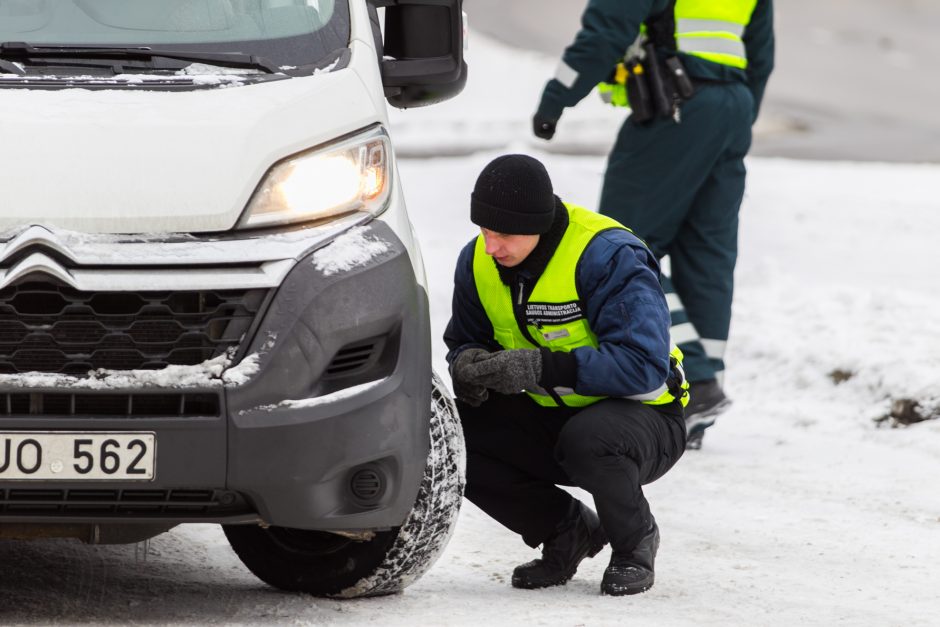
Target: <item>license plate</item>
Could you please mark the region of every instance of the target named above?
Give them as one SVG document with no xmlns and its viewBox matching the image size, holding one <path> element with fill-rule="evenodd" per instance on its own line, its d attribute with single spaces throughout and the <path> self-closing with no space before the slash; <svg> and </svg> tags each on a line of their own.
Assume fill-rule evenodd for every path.
<svg viewBox="0 0 940 627">
<path fill-rule="evenodd" d="M 0 480 L 153 480 L 155 471 L 155 434 L 151 432 L 0 432 Z"/>
</svg>

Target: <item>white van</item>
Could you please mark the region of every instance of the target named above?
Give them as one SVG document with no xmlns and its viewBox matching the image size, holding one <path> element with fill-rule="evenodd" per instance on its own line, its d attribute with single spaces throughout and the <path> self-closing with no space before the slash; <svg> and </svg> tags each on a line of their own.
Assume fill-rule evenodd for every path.
<svg viewBox="0 0 940 627">
<path fill-rule="evenodd" d="M 429 104 L 458 94 L 464 83 L 462 0 L 0 0 L 0 538 L 72 537 L 99 544 L 140 542 L 184 522 L 219 522 L 239 557 L 261 579 L 280 588 L 334 596 L 361 596 L 396 592 L 426 571 L 447 542 L 459 505 L 462 488 L 462 440 L 451 401 L 431 372 L 428 300 L 421 258 L 408 220 L 387 127 L 386 99 L 399 108 Z"/>
</svg>

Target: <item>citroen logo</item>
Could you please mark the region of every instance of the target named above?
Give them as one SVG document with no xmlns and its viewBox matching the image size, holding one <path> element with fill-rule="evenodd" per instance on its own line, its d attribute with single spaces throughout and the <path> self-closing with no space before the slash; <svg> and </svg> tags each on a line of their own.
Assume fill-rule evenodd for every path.
<svg viewBox="0 0 940 627">
<path fill-rule="evenodd" d="M 39 273 L 46 274 L 71 287 L 77 287 L 76 281 L 68 269 L 63 266 L 52 257 L 42 252 L 34 252 L 7 269 L 2 269 L 3 263 L 20 252 L 30 248 L 44 249 L 55 253 L 67 259 L 74 259 L 70 252 L 58 239 L 55 234 L 44 227 L 33 225 L 26 229 L 13 239 L 7 242 L 0 251 L 0 289 L 30 274 Z"/>
</svg>

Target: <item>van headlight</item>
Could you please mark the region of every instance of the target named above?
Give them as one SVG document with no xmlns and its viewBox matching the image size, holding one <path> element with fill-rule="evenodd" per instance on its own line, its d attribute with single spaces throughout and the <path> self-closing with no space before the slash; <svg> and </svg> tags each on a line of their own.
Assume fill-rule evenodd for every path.
<svg viewBox="0 0 940 627">
<path fill-rule="evenodd" d="M 254 228 L 317 220 L 357 211 L 364 211 L 377 215 L 385 209 L 390 195 L 390 143 L 386 132 L 381 126 L 329 145 L 296 154 L 276 163 L 269 171 L 249 202 L 238 228 Z"/>
</svg>

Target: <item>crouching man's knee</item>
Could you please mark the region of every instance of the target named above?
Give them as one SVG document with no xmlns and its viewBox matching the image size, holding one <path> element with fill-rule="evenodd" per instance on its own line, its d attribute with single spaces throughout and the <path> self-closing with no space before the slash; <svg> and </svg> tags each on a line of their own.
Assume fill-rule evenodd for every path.
<svg viewBox="0 0 940 627">
<path fill-rule="evenodd" d="M 578 420 L 576 416 L 566 424 L 559 434 L 555 450 L 555 458 L 571 479 L 586 488 L 596 481 L 603 481 L 606 467 L 614 458 L 622 456 L 623 452 L 605 438 L 586 420 Z"/>
</svg>

